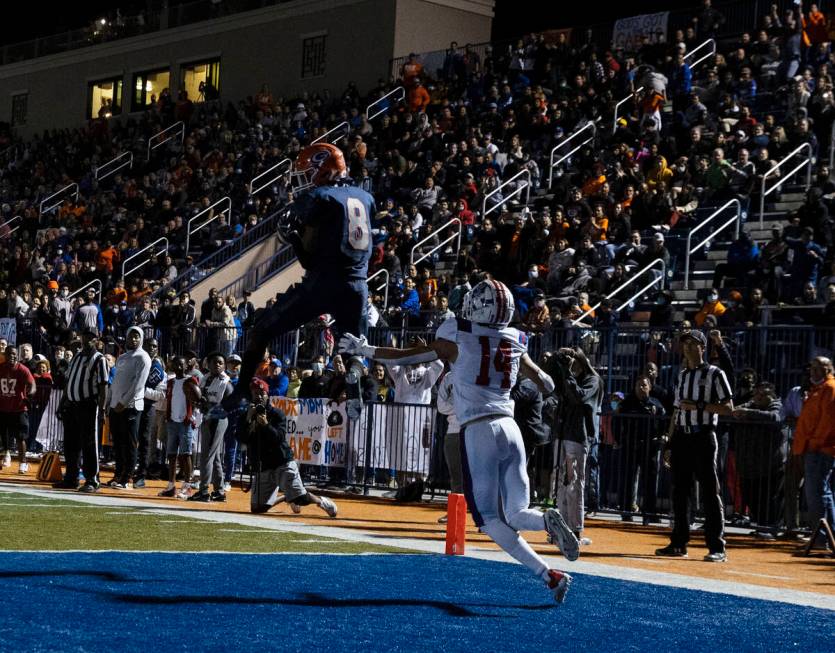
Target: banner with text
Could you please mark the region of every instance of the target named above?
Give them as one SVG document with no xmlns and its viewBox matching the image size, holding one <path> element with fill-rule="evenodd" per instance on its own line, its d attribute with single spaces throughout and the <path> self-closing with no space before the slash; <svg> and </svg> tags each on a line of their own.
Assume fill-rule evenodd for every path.
<svg viewBox="0 0 835 653">
<path fill-rule="evenodd" d="M 16 337 L 16 318 L 0 318 L 0 339 L 5 339 L 10 346 L 17 346 Z"/>
<path fill-rule="evenodd" d="M 640 46 L 640 37 L 647 35 L 651 43 L 656 43 L 660 41 L 662 36 L 666 42 L 667 35 L 669 12 L 659 12 L 657 13 L 640 15 L 616 20 L 614 27 L 612 40 L 616 49 L 622 49 L 626 51 L 634 51 Z"/>
<path fill-rule="evenodd" d="M 346 463 L 347 435 L 347 419 L 344 403 L 340 404 L 323 398 L 309 399 L 291 399 L 283 397 L 271 397 L 272 406 L 281 410 L 287 416 L 287 441 L 295 456 L 297 463 L 311 465 L 323 465 L 331 467 L 344 467 Z"/>
</svg>

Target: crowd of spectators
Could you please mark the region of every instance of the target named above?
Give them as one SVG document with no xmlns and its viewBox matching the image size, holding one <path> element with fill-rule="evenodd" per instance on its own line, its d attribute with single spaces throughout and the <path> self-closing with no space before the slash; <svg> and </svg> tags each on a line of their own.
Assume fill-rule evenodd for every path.
<svg viewBox="0 0 835 653">
<path fill-rule="evenodd" d="M 687 53 L 714 34 L 724 17 L 706 0 L 695 21 L 671 30 L 670 39 L 642 38 L 635 53 L 611 49 L 583 36 L 573 42 L 563 32 L 551 40 L 535 34 L 511 44 L 478 50 L 452 44 L 439 70 L 425 70 L 418 56 L 409 56 L 397 81 L 381 80 L 363 96 L 353 83 L 339 95 L 275 96 L 266 84 L 254 96 L 235 102 L 193 102 L 164 93 L 153 110 L 126 122 L 94 120 L 86 128 L 45 134 L 18 147 L 19 155 L 1 170 L 0 199 L 4 221 L 16 215 L 23 216 L 19 230 L 2 234 L 0 317 L 32 318 L 43 341 L 53 346 L 45 353 L 54 369 L 76 328 L 94 324 L 116 350 L 130 325 L 158 337 L 166 352 L 190 353 L 194 361 L 217 349 L 228 356 L 236 349 L 257 309 L 244 298 L 215 296 L 199 307 L 169 283 L 201 256 L 220 248 L 294 199 L 282 182 L 251 198 L 246 183 L 257 174 L 288 156 L 291 160 L 306 143 L 345 120 L 351 132 L 337 143 L 344 150 L 352 179 L 375 196 L 380 211 L 373 218 L 374 253 L 369 273 L 388 272 L 388 305 L 381 288 L 371 295 L 368 323 L 373 327 L 416 327 L 431 332 L 444 318 L 459 312 L 464 293 L 486 274 L 509 284 L 516 300 L 516 318 L 532 334 L 579 322 L 583 329 L 605 329 L 647 310 L 651 327 L 688 326 L 673 305 L 676 295 L 668 289 L 644 298 L 620 311 L 604 295 L 629 281 L 630 274 L 660 258 L 673 278 L 680 278 L 684 236 L 715 207 L 738 198 L 746 216 L 754 216 L 763 179 L 776 162 L 806 143 L 817 161 L 805 203 L 758 244 L 745 224 L 725 263 L 716 268 L 712 287 L 683 318 L 706 330 L 791 322 L 830 324 L 835 313 L 834 185 L 824 162 L 835 113 L 829 33 L 820 27 L 827 21 L 815 5 L 779 12 L 775 6 L 759 20 L 756 29 L 718 42 L 717 53 L 692 68 Z M 309 374 L 286 369 L 285 352 L 266 354 L 271 387 L 338 395 L 333 383 L 341 364 L 333 354 L 325 316 L 313 331 Z M 142 148 L 148 137 L 178 119 L 188 125 L 182 148 L 161 148 L 162 155 L 98 183 L 90 170 L 125 149 Z M 228 195 L 234 209 L 193 238 L 194 250 L 182 251 L 188 219 L 214 201 Z M 596 137 L 557 166 L 549 180 L 550 151 L 567 136 L 593 121 Z M 125 280 L 119 274 L 120 262 L 163 235 L 172 245 L 165 257 L 151 257 L 147 265 Z M 71 181 L 78 181 L 80 194 L 53 213 L 39 215 L 39 201 Z M 401 83 L 406 91 L 405 101 L 392 101 L 381 118 L 366 120 L 363 108 Z M 95 294 L 69 301 L 69 294 L 94 278 L 102 281 L 104 293 L 99 307 Z M 379 384 L 372 395 L 392 399 L 392 385 Z M 371 363 L 371 379 L 385 380 L 385 371 Z M 634 93 L 615 121 L 615 103 Z M 642 285 L 630 282 L 621 294 L 628 296 Z M 516 183 L 499 188 L 503 182 L 518 177 Z"/>
</svg>

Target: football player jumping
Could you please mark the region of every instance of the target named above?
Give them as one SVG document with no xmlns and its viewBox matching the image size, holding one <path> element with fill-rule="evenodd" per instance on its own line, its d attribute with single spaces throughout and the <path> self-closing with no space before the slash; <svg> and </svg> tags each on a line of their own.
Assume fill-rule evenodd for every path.
<svg viewBox="0 0 835 653">
<path fill-rule="evenodd" d="M 298 199 L 292 204 L 288 220 L 279 230 L 279 238 L 292 245 L 305 273 L 301 283 L 292 287 L 278 299 L 272 307 L 261 312 L 254 325 L 247 330 L 247 349 L 244 354 L 236 391 L 222 403 L 225 409 L 237 408 L 247 392 L 251 380 L 269 342 L 278 335 L 294 329 L 324 313 L 332 314 L 338 332 L 364 333 L 367 302 L 367 270 L 372 248 L 370 219 L 375 209 L 373 196 L 360 188 L 344 184 L 347 172 L 344 156 L 339 148 L 326 142 L 303 147 L 295 162 L 291 174 L 291 184 Z"/>
<path fill-rule="evenodd" d="M 554 381 L 535 364 L 527 354 L 527 339 L 524 333 L 509 326 L 515 307 L 510 291 L 502 282 L 487 280 L 479 283 L 464 297 L 463 318 L 449 318 L 440 325 L 432 344 L 403 349 L 371 347 L 363 336 L 343 335 L 338 345 L 341 352 L 399 364 L 418 364 L 441 359 L 452 363 L 454 411 L 460 423 L 461 458 L 466 500 L 476 525 L 504 550 L 545 582 L 558 603 L 562 603 L 572 579 L 567 573 L 550 568 L 518 533 L 523 530 L 546 530 L 568 560 L 576 560 L 579 555 L 579 542 L 559 512 L 552 508 L 543 513 L 529 508 L 529 484 L 523 440 L 520 430 L 513 418 L 514 407 L 510 392 L 520 372 L 535 382 L 543 393 L 548 394 L 554 391 Z"/>
</svg>

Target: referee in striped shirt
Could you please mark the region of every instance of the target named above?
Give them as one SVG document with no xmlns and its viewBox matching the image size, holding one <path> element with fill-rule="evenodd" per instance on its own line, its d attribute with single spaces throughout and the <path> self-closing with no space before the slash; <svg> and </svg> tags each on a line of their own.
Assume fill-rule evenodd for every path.
<svg viewBox="0 0 835 653">
<path fill-rule="evenodd" d="M 64 425 L 64 451 L 66 462 L 66 472 L 63 480 L 54 486 L 65 489 L 78 489 L 79 454 L 83 454 L 83 468 L 85 484 L 78 490 L 89 493 L 96 492 L 99 487 L 98 430 L 99 416 L 103 414 L 109 375 L 105 357 L 94 347 L 99 332 L 94 328 L 88 327 L 82 330 L 82 349 L 73 357 L 68 370 L 64 395 L 58 410 L 58 414 Z"/>
<path fill-rule="evenodd" d="M 686 557 L 690 531 L 690 499 L 694 477 L 699 483 L 702 491 L 705 514 L 705 538 L 709 552 L 703 559 L 709 562 L 726 562 L 723 508 L 717 471 L 717 444 L 716 431 L 719 415 L 730 415 L 733 410 L 732 392 L 724 372 L 718 367 L 704 362 L 707 339 L 701 331 L 691 330 L 680 337 L 685 365 L 680 372 L 675 392 L 674 431 L 670 442 L 674 521 L 671 542 L 668 546 L 656 550 L 656 556 Z"/>
</svg>

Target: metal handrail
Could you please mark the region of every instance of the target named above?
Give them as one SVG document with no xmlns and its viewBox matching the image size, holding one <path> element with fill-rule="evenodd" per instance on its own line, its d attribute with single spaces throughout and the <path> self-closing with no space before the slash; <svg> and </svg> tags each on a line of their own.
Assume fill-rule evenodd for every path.
<svg viewBox="0 0 835 653">
<path fill-rule="evenodd" d="M 258 175 L 251 180 L 249 184 L 249 193 L 251 196 L 256 194 L 276 181 L 288 173 L 292 167 L 292 163 L 289 158 L 285 158 Z M 286 165 L 288 170 L 276 175 L 257 189 L 253 189 L 256 182 L 276 169 Z"/>
<path fill-rule="evenodd" d="M 183 121 L 178 121 L 170 126 L 153 135 L 153 136 L 148 139 L 147 150 L 147 160 L 150 161 L 151 157 L 151 152 L 165 143 L 179 136 L 181 143 L 184 141 L 185 127 Z M 152 146 L 151 142 L 174 130 L 178 130 L 178 134 L 168 136 Z"/>
<path fill-rule="evenodd" d="M 830 175 L 831 173 L 834 162 L 835 164 L 835 122 L 833 122 L 830 135 L 829 157 L 829 161 Z"/>
<path fill-rule="evenodd" d="M 347 121 L 343 121 L 336 126 L 315 139 L 311 141 L 311 145 L 326 140 L 328 136 L 340 129 L 345 128 L 345 137 L 350 133 L 351 129 L 350 125 Z M 327 140 L 328 143 L 335 144 L 343 135 L 338 136 L 338 137 L 331 140 Z"/>
<path fill-rule="evenodd" d="M 660 281 L 662 290 L 663 289 L 666 277 L 666 265 L 663 259 L 656 258 L 606 296 L 600 301 L 585 311 L 572 322 L 572 326 L 576 326 L 584 318 L 601 305 L 604 300 L 610 299 L 623 289 L 628 286 L 644 273 L 659 263 L 661 264 L 661 276 L 656 278 L 649 284 L 619 307 L 615 310 L 620 310 L 629 303 L 648 289 Z"/>
<path fill-rule="evenodd" d="M 130 274 L 138 270 L 149 262 L 153 254 L 153 250 L 154 246 L 164 241 L 165 245 L 163 251 L 167 253 L 169 249 L 169 242 L 167 237 L 160 237 L 160 238 L 151 243 L 127 258 L 122 263 L 122 271 L 121 278 L 124 279 Z M 147 259 L 127 272 L 125 270 L 128 261 L 138 257 L 148 250 L 152 250 L 152 252 Z"/>
<path fill-rule="evenodd" d="M 377 287 L 376 290 L 378 291 L 382 288 L 384 288 L 384 301 L 383 310 L 386 310 L 388 306 L 390 276 L 387 269 L 383 268 L 378 271 L 367 278 L 367 283 L 370 284 L 370 282 L 378 276 L 385 275 L 385 282 L 384 286 Z"/>
<path fill-rule="evenodd" d="M 43 215 L 52 211 L 63 203 L 64 199 L 63 198 L 54 204 L 50 206 L 45 210 L 44 209 L 45 204 L 54 198 L 64 194 L 69 189 L 74 188 L 74 193 L 72 193 L 77 201 L 79 194 L 79 187 L 77 183 L 73 182 L 41 201 L 39 208 L 39 214 Z"/>
<path fill-rule="evenodd" d="M 227 195 L 201 211 L 190 219 L 187 224 L 187 232 L 184 256 L 188 256 L 190 245 L 190 236 L 220 217 L 223 213 L 228 212 L 231 221 L 231 200 Z M 191 228 L 192 223 L 204 214 L 212 210 L 222 203 L 226 203 L 226 208 L 213 215 L 204 222 L 194 229 Z"/>
<path fill-rule="evenodd" d="M 807 166 L 806 183 L 805 187 L 808 189 L 811 184 L 811 177 L 813 157 L 812 149 L 810 143 L 804 143 L 798 147 L 773 166 L 763 175 L 760 198 L 760 209 L 759 216 L 760 226 L 763 226 L 766 196 L 779 189 L 781 185 L 789 179 L 805 165 Z M 808 157 L 786 175 L 781 175 L 780 180 L 773 186 L 770 189 L 766 190 L 767 179 L 785 163 L 803 149 L 808 149 Z"/>
<path fill-rule="evenodd" d="M 636 95 L 644 90 L 644 86 L 641 86 L 632 93 L 616 103 L 614 111 L 613 124 L 612 134 L 616 133 L 617 129 L 618 111 L 621 106 L 629 101 L 634 99 Z"/>
<path fill-rule="evenodd" d="M 132 151 L 128 151 L 120 154 L 111 160 L 100 166 L 96 166 L 94 169 L 95 180 L 100 181 L 115 173 L 125 167 L 133 168 L 134 155 Z M 128 161 L 124 162 L 105 174 L 101 174 L 102 170 L 124 158 L 128 156 Z"/>
<path fill-rule="evenodd" d="M 98 297 L 98 303 L 101 304 L 102 290 L 102 281 L 99 279 L 94 279 L 89 282 L 83 286 L 76 290 L 67 297 L 70 299 L 82 293 L 86 289 L 91 286 L 97 285 L 98 287 L 97 293 Z"/>
<path fill-rule="evenodd" d="M 519 194 L 524 188 L 526 191 L 526 196 L 525 205 L 529 204 L 530 199 L 531 177 L 530 169 L 525 168 L 509 179 L 505 181 L 485 196 L 482 203 L 482 219 L 502 205 L 513 197 Z M 507 197 L 503 197 L 501 202 L 497 203 L 488 210 L 486 207 L 488 199 L 502 190 L 506 186 L 510 184 L 520 177 L 527 176 L 524 186 L 520 185 L 511 193 Z"/>
<path fill-rule="evenodd" d="M 457 238 L 456 251 L 456 257 L 460 250 L 462 229 L 462 221 L 458 218 L 453 218 L 436 230 L 436 231 L 420 240 L 412 247 L 410 255 L 410 264 L 414 265 L 429 257 L 433 253 L 449 242 Z M 422 254 L 421 257 L 415 260 L 415 252 L 419 246 L 437 235 L 445 229 L 454 223 L 458 224 L 458 232 L 449 237 L 426 253 Z"/>
<path fill-rule="evenodd" d="M 4 223 L 0 224 L 0 231 L 5 227 L 7 227 L 17 220 L 22 220 L 22 215 L 18 215 L 11 218 Z M 0 232 L 0 237 L 5 237 L 9 236 L 20 228 L 22 224 L 17 226 L 13 229 L 9 229 L 7 233 Z"/>
<path fill-rule="evenodd" d="M 710 216 L 695 227 L 687 234 L 684 279 L 684 290 L 689 290 L 690 267 L 691 255 L 700 249 L 722 231 L 731 224 L 736 222 L 735 238 L 739 239 L 742 210 L 741 202 L 737 199 L 731 199 L 713 212 Z M 713 231 L 703 240 L 697 245 L 691 249 L 691 240 L 694 234 L 710 223 L 731 205 L 736 205 L 736 214 L 730 219 Z"/>
<path fill-rule="evenodd" d="M 712 49 L 710 53 L 689 64 L 691 71 L 701 62 L 715 55 L 717 47 L 714 38 L 709 38 L 684 56 L 685 61 L 689 58 L 693 56 L 699 51 L 706 46 L 712 46 Z"/>
<path fill-rule="evenodd" d="M 551 150 L 549 164 L 548 187 L 549 191 L 552 187 L 553 175 L 554 168 L 565 160 L 585 145 L 594 140 L 597 130 L 596 121 L 590 121 L 582 127 L 574 132 L 559 143 Z M 563 155 L 556 162 L 554 159 L 555 155 L 559 149 L 563 148 L 570 142 L 588 129 L 592 130 L 591 136 L 569 152 Z"/>
<path fill-rule="evenodd" d="M 370 115 L 371 109 L 398 92 L 401 96 L 396 101 L 405 101 L 406 95 L 405 89 L 401 86 L 399 86 L 394 89 L 377 100 L 368 105 L 366 109 L 366 120 L 370 121 L 377 116 L 387 112 L 388 107 L 381 109 L 372 115 Z"/>
</svg>

